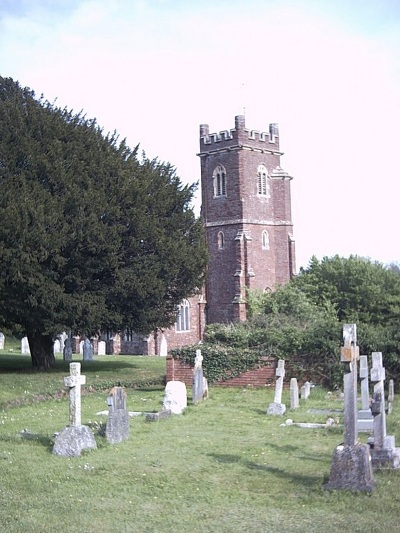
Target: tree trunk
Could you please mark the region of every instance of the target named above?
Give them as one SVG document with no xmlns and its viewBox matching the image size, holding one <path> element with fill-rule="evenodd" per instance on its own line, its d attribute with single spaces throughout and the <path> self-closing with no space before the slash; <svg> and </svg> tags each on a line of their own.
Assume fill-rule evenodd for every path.
<svg viewBox="0 0 400 533">
<path fill-rule="evenodd" d="M 55 360 L 53 348 L 54 345 L 52 335 L 44 335 L 34 332 L 27 335 L 30 349 L 33 368 L 39 370 L 47 370 L 55 367 Z"/>
</svg>

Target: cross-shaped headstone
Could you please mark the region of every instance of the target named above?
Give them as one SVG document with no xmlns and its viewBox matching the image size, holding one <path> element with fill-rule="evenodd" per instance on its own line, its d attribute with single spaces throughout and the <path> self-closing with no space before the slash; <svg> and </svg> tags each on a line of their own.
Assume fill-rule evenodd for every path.
<svg viewBox="0 0 400 533">
<path fill-rule="evenodd" d="M 344 345 L 341 349 L 341 359 L 344 369 L 344 434 L 345 444 L 351 446 L 355 445 L 357 440 L 357 416 L 358 412 L 357 407 L 357 361 L 359 358 L 359 348 L 357 344 L 356 324 L 345 324 L 343 327 L 343 333 Z"/>
<path fill-rule="evenodd" d="M 277 376 L 275 391 L 274 403 L 281 403 L 282 399 L 283 381 L 284 381 L 285 371 L 285 361 L 280 359 L 279 361 L 278 359 L 278 364 L 276 370 L 276 378 Z"/>
<path fill-rule="evenodd" d="M 69 396 L 70 404 L 69 415 L 70 413 L 69 422 L 69 426 L 81 426 L 81 385 L 86 384 L 86 376 L 81 375 L 81 363 L 70 363 L 70 376 L 64 377 L 64 385 L 69 388 Z"/>
</svg>

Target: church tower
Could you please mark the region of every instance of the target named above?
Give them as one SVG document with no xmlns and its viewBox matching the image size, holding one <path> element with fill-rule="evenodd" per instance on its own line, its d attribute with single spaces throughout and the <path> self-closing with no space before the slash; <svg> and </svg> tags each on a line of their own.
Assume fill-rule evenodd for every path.
<svg viewBox="0 0 400 533">
<path fill-rule="evenodd" d="M 290 182 L 292 178 L 280 166 L 279 132 L 277 124 L 270 124 L 268 133 L 245 129 L 245 116 L 236 116 L 234 129 L 209 134 L 209 125 L 200 125 L 200 150 L 202 201 L 202 216 L 204 220 L 209 254 L 209 263 L 206 281 L 207 323 L 222 323 L 242 321 L 246 319 L 246 290 L 257 289 L 263 291 L 273 289 L 278 285 L 287 282 L 295 273 L 295 254 L 291 213 Z"/>
</svg>

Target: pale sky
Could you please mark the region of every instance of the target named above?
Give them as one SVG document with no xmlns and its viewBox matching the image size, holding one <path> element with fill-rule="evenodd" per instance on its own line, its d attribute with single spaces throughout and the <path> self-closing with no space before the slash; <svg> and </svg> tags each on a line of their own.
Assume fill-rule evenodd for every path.
<svg viewBox="0 0 400 533">
<path fill-rule="evenodd" d="M 312 254 L 318 257 L 356 254 L 386 263 L 400 260 L 398 229 L 400 203 L 400 2 L 396 0 L 78 0 L 0 0 L 0 75 L 13 78 L 51 101 L 96 119 L 106 132 L 115 130 L 133 147 L 139 144 L 149 157 L 171 162 L 184 183 L 192 183 L 200 180 L 199 124 L 209 124 L 211 133 L 234 128 L 234 116 L 245 113 L 247 128 L 267 131 L 270 122 L 279 123 L 281 148 L 285 154 L 281 159 L 281 166 L 292 175 L 292 210 L 298 267 L 307 266 Z"/>
</svg>

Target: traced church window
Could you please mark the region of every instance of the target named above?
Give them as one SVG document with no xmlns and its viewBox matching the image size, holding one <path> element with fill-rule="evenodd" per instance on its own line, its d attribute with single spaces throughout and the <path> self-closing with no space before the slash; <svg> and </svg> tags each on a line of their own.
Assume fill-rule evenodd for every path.
<svg viewBox="0 0 400 533">
<path fill-rule="evenodd" d="M 214 197 L 217 197 L 226 196 L 226 172 L 225 168 L 221 165 L 218 165 L 214 170 L 213 175 L 214 193 Z"/>
<path fill-rule="evenodd" d="M 178 306 L 178 311 L 176 325 L 176 330 L 179 331 L 190 331 L 190 316 L 189 312 L 190 310 L 190 306 L 188 300 L 183 300 L 179 307 Z"/>
<path fill-rule="evenodd" d="M 221 230 L 220 232 L 218 232 L 217 240 L 218 244 L 218 248 L 219 250 L 223 250 L 225 246 L 225 243 L 224 234 Z"/>
<path fill-rule="evenodd" d="M 269 195 L 268 173 L 266 167 L 262 164 L 258 166 L 257 173 L 257 193 L 258 195 L 268 197 Z"/>
</svg>

